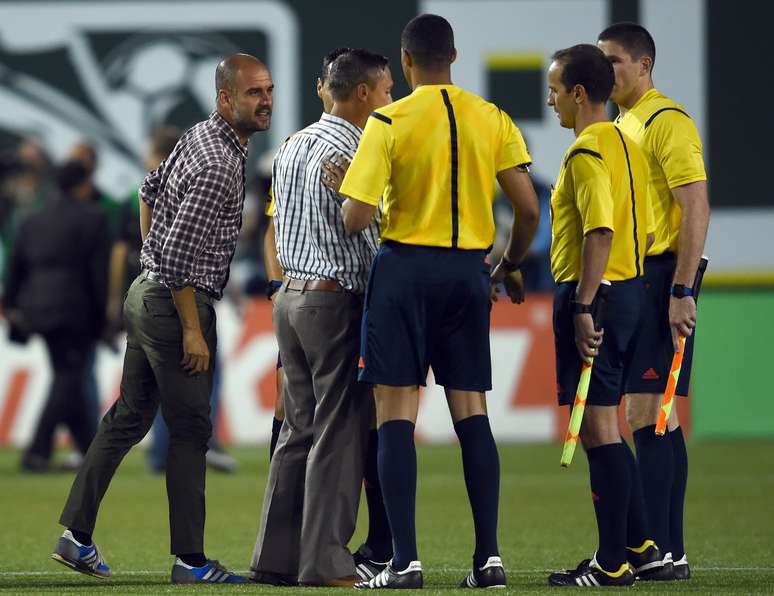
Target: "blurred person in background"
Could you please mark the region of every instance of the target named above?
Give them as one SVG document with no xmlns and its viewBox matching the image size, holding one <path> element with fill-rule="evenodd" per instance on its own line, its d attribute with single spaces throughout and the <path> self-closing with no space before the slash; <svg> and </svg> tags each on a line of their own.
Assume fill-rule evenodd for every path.
<svg viewBox="0 0 774 596">
<path fill-rule="evenodd" d="M 100 209 L 105 216 L 106 225 L 109 242 L 112 246 L 115 240 L 120 204 L 96 185 L 95 177 L 99 162 L 97 149 L 94 143 L 90 141 L 81 141 L 72 147 L 68 155 L 68 161 L 81 164 L 85 171 L 84 193 L 89 201 Z M 101 402 L 96 373 L 97 348 L 96 343 L 89 356 L 85 372 L 87 396 L 98 416 Z M 111 340 L 111 330 L 110 317 L 108 316 L 104 331 L 103 338 L 113 351 L 117 351 Z M 80 465 L 79 457 L 72 457 L 68 463 L 69 467 L 76 468 Z M 106 290 L 109 298 L 109 277 Z"/>
<path fill-rule="evenodd" d="M 0 263 L 0 281 L 4 278 L 18 226 L 26 216 L 42 207 L 51 195 L 56 193 L 55 175 L 53 163 L 40 142 L 31 137 L 22 140 L 16 149 L 4 153 L 0 158 L 0 252 L 6 256 Z"/>
<path fill-rule="evenodd" d="M 26 450 L 21 463 L 23 471 L 41 472 L 50 469 L 54 435 L 58 425 L 66 424 L 79 450 L 85 454 L 95 434 L 98 413 L 87 389 L 87 370 L 98 339 L 103 332 L 106 312 L 109 242 L 104 214 L 91 202 L 87 170 L 78 162 L 68 161 L 60 169 L 57 178 L 61 195 L 22 222 L 14 243 L 6 280 L 3 308 L 12 324 L 21 334 L 40 333 L 45 341 L 53 373 L 51 390 L 38 422 L 32 442 Z"/>
<path fill-rule="evenodd" d="M 88 189 L 88 198 L 100 207 L 106 215 L 110 235 L 112 240 L 117 228 L 120 208 L 120 203 L 97 186 L 95 179 L 96 172 L 98 165 L 98 155 L 96 147 L 92 142 L 86 141 L 82 141 L 74 146 L 71 150 L 68 156 L 68 160 L 76 161 L 82 164 L 86 171 L 86 185 Z"/>
<path fill-rule="evenodd" d="M 527 255 L 521 265 L 525 291 L 530 293 L 537 292 L 550 292 L 555 288 L 550 268 L 551 225 L 550 212 L 550 205 L 551 187 L 533 174 L 529 174 L 538 198 L 540 210 L 540 219 L 535 237 Z M 512 206 L 502 192 L 498 192 L 493 206 L 496 229 L 496 236 L 493 248 L 489 257 L 491 262 L 499 262 L 507 243 L 512 219 Z"/>
</svg>

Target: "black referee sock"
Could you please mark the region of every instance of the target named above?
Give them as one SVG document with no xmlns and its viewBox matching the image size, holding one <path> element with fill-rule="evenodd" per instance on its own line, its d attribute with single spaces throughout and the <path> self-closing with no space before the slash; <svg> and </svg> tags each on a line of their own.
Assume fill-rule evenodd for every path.
<svg viewBox="0 0 774 596">
<path fill-rule="evenodd" d="M 475 415 L 457 422 L 454 427 L 460 442 L 463 464 L 464 476 L 474 521 L 476 544 L 473 561 L 476 568 L 484 566 L 489 556 L 499 556 L 497 537 L 500 471 L 498 451 L 492 433 L 488 417 L 484 415 Z"/>
<path fill-rule="evenodd" d="M 688 456 L 684 436 L 680 426 L 675 430 L 669 432 L 668 436 L 672 447 L 674 467 L 674 475 L 670 498 L 669 527 L 671 544 L 670 545 L 674 560 L 678 560 L 684 556 L 683 519 L 685 498 L 688 474 Z"/>
<path fill-rule="evenodd" d="M 83 532 L 78 531 L 71 528 L 68 528 L 77 542 L 84 546 L 92 546 L 92 538 L 91 534 Z"/>
<path fill-rule="evenodd" d="M 674 459 L 671 441 L 667 435 L 659 436 L 655 435 L 655 425 L 650 425 L 634 432 L 633 435 L 647 511 L 647 518 L 650 525 L 652 537 L 663 554 L 671 551 L 669 532 L 669 511 L 674 469 Z"/>
<path fill-rule="evenodd" d="M 178 554 L 177 557 L 186 565 L 193 567 L 200 567 L 205 566 L 207 562 L 205 557 L 203 553 L 189 553 L 185 554 Z"/>
<path fill-rule="evenodd" d="M 392 558 L 392 538 L 379 480 L 378 465 L 378 450 L 379 442 L 377 429 L 372 429 L 369 434 L 364 472 L 364 486 L 368 508 L 369 525 L 367 538 L 365 542 L 372 552 L 373 560 L 381 562 L 387 561 Z"/>
<path fill-rule="evenodd" d="M 596 556 L 597 561 L 605 571 L 617 572 L 627 559 L 625 550 L 627 533 L 626 526 L 631 482 L 630 467 L 624 447 L 620 442 L 587 449 L 592 496 L 597 522 L 599 537 L 599 544 Z"/>
<path fill-rule="evenodd" d="M 393 537 L 394 551 L 392 566 L 397 571 L 405 570 L 411 562 L 418 559 L 416 541 L 415 511 L 417 467 L 414 434 L 415 424 L 406 420 L 393 420 L 383 423 L 378 431 L 378 468 L 384 503 Z"/>
<path fill-rule="evenodd" d="M 273 457 L 274 451 L 275 451 L 279 435 L 283 422 L 283 421 L 276 418 L 273 418 L 271 435 L 270 446 L 270 462 Z"/>
<path fill-rule="evenodd" d="M 630 470 L 631 486 L 627 519 L 627 546 L 634 548 L 640 548 L 646 540 L 652 539 L 649 533 L 648 523 L 642 483 L 636 459 L 628 444 L 622 437 L 621 439 L 626 455 Z"/>
</svg>

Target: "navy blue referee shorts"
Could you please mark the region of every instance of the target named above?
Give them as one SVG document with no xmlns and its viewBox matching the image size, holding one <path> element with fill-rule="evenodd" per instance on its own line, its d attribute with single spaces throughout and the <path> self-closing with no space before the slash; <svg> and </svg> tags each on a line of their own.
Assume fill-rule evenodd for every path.
<svg viewBox="0 0 774 596">
<path fill-rule="evenodd" d="M 625 374 L 630 364 L 634 346 L 634 336 L 639 320 L 643 299 L 642 277 L 629 280 L 612 282 L 606 300 L 603 318 L 604 336 L 597 355 L 594 359 L 587 399 L 587 405 L 614 406 L 619 404 L 623 393 Z M 569 405 L 573 403 L 576 394 L 582 362 L 575 343 L 575 333 L 571 302 L 575 294 L 577 282 L 558 283 L 554 297 L 553 324 L 555 341 L 557 388 L 559 405 Z"/>
<path fill-rule="evenodd" d="M 645 298 L 637 330 L 635 350 L 625 383 L 625 393 L 661 393 L 665 392 L 674 351 L 669 323 L 669 311 L 670 291 L 676 265 L 676 257 L 672 252 L 645 258 L 643 282 L 645 289 Z M 681 371 L 676 390 L 677 396 L 687 396 L 690 382 L 693 352 L 696 328 L 686 342 Z"/>
<path fill-rule="evenodd" d="M 361 357 L 359 379 L 365 382 L 390 386 L 404 386 L 425 385 L 429 366 L 433 369 L 436 382 L 448 389 L 483 392 L 491 389 L 491 362 L 489 338 L 490 304 L 489 281 L 490 269 L 483 250 L 463 250 L 402 244 L 388 241 L 382 244 L 372 264 L 366 296 L 362 326 Z"/>
</svg>

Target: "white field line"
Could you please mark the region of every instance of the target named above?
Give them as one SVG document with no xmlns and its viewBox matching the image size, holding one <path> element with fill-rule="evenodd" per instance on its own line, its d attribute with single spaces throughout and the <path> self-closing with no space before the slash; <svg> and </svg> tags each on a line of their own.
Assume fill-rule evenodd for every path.
<svg viewBox="0 0 774 596">
<path fill-rule="evenodd" d="M 0 571 L 0 577 L 23 577 L 27 576 L 40 577 L 49 577 L 72 576 L 75 571 Z M 727 572 L 774 572 L 774 567 L 692 567 L 692 571 Z M 118 571 L 108 579 L 124 577 L 167 575 L 171 572 L 168 568 L 161 570 L 136 570 Z M 506 567 L 506 574 L 523 575 L 542 573 L 550 573 L 556 571 L 555 569 L 514 569 Z M 431 568 L 427 570 L 431 575 L 433 571 L 467 573 L 471 569 L 459 567 L 444 567 L 440 568 Z M 234 571 L 240 574 L 247 575 L 250 571 Z"/>
</svg>

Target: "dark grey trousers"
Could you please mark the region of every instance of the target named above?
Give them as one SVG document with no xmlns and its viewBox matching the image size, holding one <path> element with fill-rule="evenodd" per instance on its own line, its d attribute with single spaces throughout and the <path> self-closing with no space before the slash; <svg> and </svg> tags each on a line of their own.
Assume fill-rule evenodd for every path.
<svg viewBox="0 0 774 596">
<path fill-rule="evenodd" d="M 296 577 L 300 583 L 319 583 L 327 579 L 355 575 L 354 563 L 347 545 L 355 530 L 363 472 L 365 449 L 374 407 L 370 386 L 357 382 L 362 298 L 352 294 L 323 291 L 292 291 L 283 287 L 275 299 L 274 320 L 285 376 L 285 419 L 271 464 L 259 530 L 251 565 L 252 570 Z"/>
<path fill-rule="evenodd" d="M 127 452 L 148 433 L 159 406 L 170 433 L 166 472 L 172 554 L 202 553 L 205 516 L 205 456 L 211 431 L 209 405 L 213 374 L 212 364 L 216 349 L 215 314 L 211 299 L 197 292 L 196 300 L 203 333 L 209 347 L 211 359 L 208 371 L 192 376 L 182 369 L 182 327 L 169 289 L 140 275 L 130 287 L 124 306 L 127 341 L 119 398 L 103 418 L 76 477 L 60 519 L 61 524 L 82 532 L 93 533 L 100 503 L 118 466 Z"/>
</svg>

